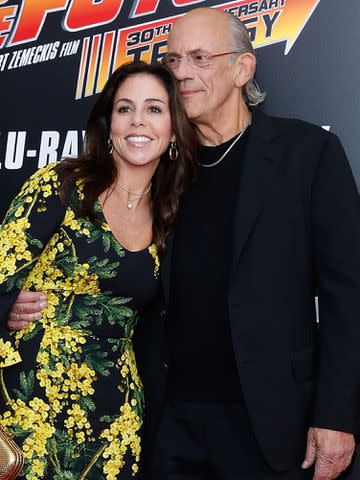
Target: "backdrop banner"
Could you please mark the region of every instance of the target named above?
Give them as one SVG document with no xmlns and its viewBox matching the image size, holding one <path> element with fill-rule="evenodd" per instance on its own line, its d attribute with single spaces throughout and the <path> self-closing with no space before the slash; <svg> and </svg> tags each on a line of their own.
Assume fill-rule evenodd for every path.
<svg viewBox="0 0 360 480">
<path fill-rule="evenodd" d="M 111 72 L 124 62 L 138 59 L 159 61 L 166 50 L 167 35 L 177 17 L 194 8 L 207 6 L 226 10 L 241 18 L 249 30 L 258 58 L 257 82 L 268 95 L 263 108 L 266 112 L 281 116 L 301 118 L 329 129 L 339 135 L 347 152 L 356 180 L 360 186 L 360 162 L 357 145 L 359 135 L 360 101 L 358 86 L 360 71 L 357 52 L 360 44 L 360 2 L 356 0 L 269 0 L 222 2 L 198 0 L 39 0 L 0 0 L 0 86 L 2 107 L 0 121 L 0 220 L 4 214 L 11 199 L 17 192 L 26 178 L 38 168 L 68 156 L 76 156 L 81 148 L 86 120 L 95 97 L 102 89 Z"/>
</svg>

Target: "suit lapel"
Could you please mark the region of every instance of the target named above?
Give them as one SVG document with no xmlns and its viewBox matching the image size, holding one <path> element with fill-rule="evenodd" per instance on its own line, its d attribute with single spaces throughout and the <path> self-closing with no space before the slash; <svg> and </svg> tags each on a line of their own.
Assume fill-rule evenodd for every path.
<svg viewBox="0 0 360 480">
<path fill-rule="evenodd" d="M 278 172 L 277 165 L 279 158 L 279 152 L 273 141 L 278 135 L 273 126 L 272 119 L 254 108 L 252 124 L 248 139 L 243 162 L 243 168 L 235 210 L 234 223 L 233 246 L 232 274 L 234 274 L 241 254 L 250 233 L 255 224 L 257 219 L 261 212 L 271 189 L 275 188 Z"/>
</svg>

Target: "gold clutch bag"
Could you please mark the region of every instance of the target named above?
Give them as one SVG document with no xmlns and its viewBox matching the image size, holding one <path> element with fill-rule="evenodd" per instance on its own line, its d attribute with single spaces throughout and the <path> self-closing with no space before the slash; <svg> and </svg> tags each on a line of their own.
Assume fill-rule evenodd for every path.
<svg viewBox="0 0 360 480">
<path fill-rule="evenodd" d="M 0 480 L 13 480 L 17 478 L 24 464 L 24 459 L 21 450 L 15 442 L 10 434 L 0 427 Z"/>
</svg>

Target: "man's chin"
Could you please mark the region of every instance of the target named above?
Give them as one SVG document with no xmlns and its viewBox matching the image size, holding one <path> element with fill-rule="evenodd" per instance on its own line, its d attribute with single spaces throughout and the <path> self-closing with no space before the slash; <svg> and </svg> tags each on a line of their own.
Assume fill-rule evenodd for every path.
<svg viewBox="0 0 360 480">
<path fill-rule="evenodd" d="M 195 107 L 196 106 L 192 106 L 185 102 L 185 110 L 187 115 L 190 120 L 193 120 L 198 119 L 201 113 L 200 109 Z"/>
</svg>

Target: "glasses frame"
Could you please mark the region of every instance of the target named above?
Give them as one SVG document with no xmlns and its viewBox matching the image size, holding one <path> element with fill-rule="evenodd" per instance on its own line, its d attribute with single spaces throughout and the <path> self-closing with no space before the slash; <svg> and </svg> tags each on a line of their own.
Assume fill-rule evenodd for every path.
<svg viewBox="0 0 360 480">
<path fill-rule="evenodd" d="M 188 63 L 191 67 L 200 68 L 205 68 L 211 64 L 211 63 L 207 65 L 201 66 L 195 65 L 193 62 L 193 56 L 191 55 L 196 55 L 196 54 L 174 55 L 178 60 L 179 61 L 175 64 L 169 64 L 166 59 L 167 58 L 167 54 L 166 53 L 162 59 L 162 63 L 172 70 L 175 70 L 180 67 L 181 59 L 186 58 L 188 62 Z M 206 59 L 210 61 L 214 58 L 226 55 L 235 54 L 239 54 L 242 52 L 236 51 L 229 51 L 231 52 L 226 52 L 210 55 L 203 55 L 208 58 Z"/>
</svg>

